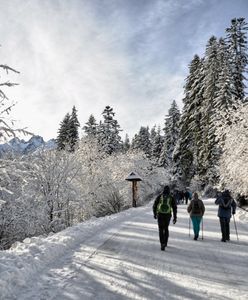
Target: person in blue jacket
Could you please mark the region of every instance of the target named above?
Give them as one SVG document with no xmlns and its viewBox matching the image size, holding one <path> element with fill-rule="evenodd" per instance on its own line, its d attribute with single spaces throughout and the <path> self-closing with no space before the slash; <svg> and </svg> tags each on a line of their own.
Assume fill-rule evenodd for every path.
<svg viewBox="0 0 248 300">
<path fill-rule="evenodd" d="M 220 221 L 220 225 L 221 229 L 222 237 L 221 241 L 223 242 L 230 241 L 230 219 L 232 214 L 235 214 L 236 210 L 236 203 L 232 197 L 231 196 L 229 190 L 225 190 L 224 192 L 218 195 L 216 201 L 215 199 L 215 204 L 220 206 L 219 207 L 218 212 L 218 216 Z"/>
</svg>

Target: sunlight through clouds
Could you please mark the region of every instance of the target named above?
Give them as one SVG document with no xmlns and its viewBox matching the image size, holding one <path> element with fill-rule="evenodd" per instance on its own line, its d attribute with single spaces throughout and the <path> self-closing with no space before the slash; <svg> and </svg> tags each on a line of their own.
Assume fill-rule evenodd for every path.
<svg viewBox="0 0 248 300">
<path fill-rule="evenodd" d="M 207 38 L 212 34 L 223 35 L 223 23 L 227 25 L 234 13 L 240 15 L 248 5 L 245 1 L 239 0 L 240 5 L 232 6 L 232 1 L 219 1 L 219 8 L 223 8 L 225 15 L 217 14 L 213 1 L 192 0 L 188 1 L 157 0 L 113 1 L 109 0 L 47 1 L 25 1 L 0 1 L 0 16 L 2 24 L 0 28 L 0 45 L 1 63 L 6 63 L 22 73 L 14 78 L 21 85 L 8 91 L 9 97 L 17 100 L 18 104 L 13 111 L 13 117 L 20 121 L 20 125 L 47 139 L 56 137 L 59 124 L 67 112 L 71 111 L 72 106 L 76 105 L 81 126 L 86 122 L 92 113 L 99 122 L 104 106 L 111 105 L 116 113 L 116 117 L 123 130 L 123 134 L 127 133 L 132 136 L 143 126 L 164 125 L 164 118 L 173 99 L 182 107 L 183 87 L 188 64 L 197 51 L 202 56 Z"/>
</svg>

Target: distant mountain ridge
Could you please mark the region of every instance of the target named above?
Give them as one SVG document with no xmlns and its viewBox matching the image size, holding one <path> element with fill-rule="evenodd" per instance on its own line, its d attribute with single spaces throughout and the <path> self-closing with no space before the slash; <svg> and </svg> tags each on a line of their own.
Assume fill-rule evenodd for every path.
<svg viewBox="0 0 248 300">
<path fill-rule="evenodd" d="M 50 139 L 49 141 L 45 142 L 43 138 L 40 136 L 36 135 L 31 137 L 28 141 L 23 140 L 16 137 L 12 139 L 8 142 L 4 144 L 0 144 L 0 156 L 1 156 L 8 153 L 21 154 L 28 154 L 34 152 L 39 149 L 52 149 L 56 148 L 56 143 L 55 139 Z"/>
</svg>

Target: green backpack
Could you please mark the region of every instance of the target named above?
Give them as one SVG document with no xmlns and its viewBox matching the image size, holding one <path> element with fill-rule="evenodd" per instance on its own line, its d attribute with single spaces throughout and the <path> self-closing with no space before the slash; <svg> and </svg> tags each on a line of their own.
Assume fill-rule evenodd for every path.
<svg viewBox="0 0 248 300">
<path fill-rule="evenodd" d="M 172 199 L 170 195 L 168 196 L 164 199 L 164 196 L 162 195 L 161 194 L 160 198 L 157 208 L 157 213 L 162 213 L 167 214 L 171 213 L 172 209 L 171 203 L 172 201 Z"/>
</svg>

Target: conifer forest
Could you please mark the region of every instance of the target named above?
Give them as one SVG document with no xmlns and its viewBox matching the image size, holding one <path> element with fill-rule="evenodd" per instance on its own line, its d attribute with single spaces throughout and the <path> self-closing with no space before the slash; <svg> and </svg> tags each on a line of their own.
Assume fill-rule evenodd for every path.
<svg viewBox="0 0 248 300">
<path fill-rule="evenodd" d="M 188 75 L 185 79 L 183 105 L 181 112 L 175 100 L 171 99 L 171 105 L 164 118 L 164 124 L 156 124 L 150 129 L 145 123 L 131 139 L 126 133 L 124 141 L 121 136 L 122 130 L 113 107 L 107 106 L 102 108 L 101 120 L 97 120 L 92 113 L 87 120 L 79 120 L 76 107 L 72 106 L 72 111 L 67 113 L 58 125 L 58 132 L 55 145 L 52 149 L 40 149 L 27 155 L 18 155 L 12 152 L 1 153 L 0 202 L 0 249 L 8 249 L 14 242 L 30 237 L 59 231 L 65 228 L 86 220 L 93 216 L 99 217 L 125 210 L 131 206 L 131 188 L 124 179 L 132 169 L 143 177 L 139 195 L 139 206 L 159 191 L 165 182 L 179 189 L 189 188 L 200 191 L 205 195 L 211 196 L 219 189 L 227 187 L 245 203 L 248 195 L 248 133 L 247 129 L 248 111 L 246 92 L 246 80 L 248 63 L 247 40 L 248 25 L 244 18 L 233 18 L 224 36 L 219 38 L 212 36 L 206 43 L 205 54 L 201 57 L 195 54 L 188 66 Z M 1 68 L 0 101 L 1 105 L 0 122 L 0 136 L 2 144 L 21 133 L 30 134 L 26 129 L 16 128 L 14 124 L 6 119 L 6 115 L 11 115 L 15 103 L 8 99 L 6 88 L 14 89 L 16 84 L 8 80 L 9 73 L 18 72 L 14 67 L 2 64 Z"/>
</svg>

